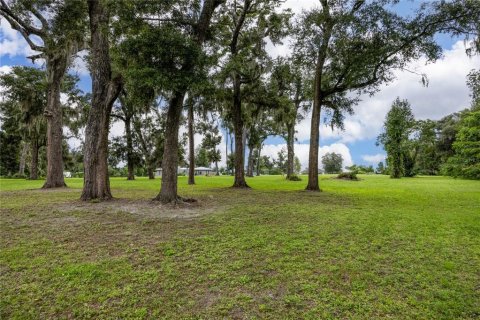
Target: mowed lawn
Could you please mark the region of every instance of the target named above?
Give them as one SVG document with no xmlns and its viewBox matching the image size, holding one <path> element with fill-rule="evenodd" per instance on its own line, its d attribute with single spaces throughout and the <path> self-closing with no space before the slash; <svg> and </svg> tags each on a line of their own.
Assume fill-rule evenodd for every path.
<svg viewBox="0 0 480 320">
<path fill-rule="evenodd" d="M 175 207 L 150 202 L 159 190 L 160 181 L 141 178 L 134 181 L 117 178 L 110 179 L 115 200 L 101 203 L 83 203 L 79 201 L 82 179 L 67 179 L 68 189 L 37 191 L 43 181 L 0 180 L 0 251 L 0 319 L 7 319 L 301 319 L 480 319 L 480 182 L 440 177 L 421 177 L 392 180 L 385 176 L 362 176 L 359 182 L 335 180 L 330 176 L 321 176 L 321 194 L 303 191 L 306 181 L 288 182 L 278 175 L 247 179 L 253 190 L 232 190 L 232 176 L 197 177 L 197 185 L 188 187 L 186 177 L 179 177 L 180 195 L 199 199 L 198 203 L 181 205 Z"/>
</svg>

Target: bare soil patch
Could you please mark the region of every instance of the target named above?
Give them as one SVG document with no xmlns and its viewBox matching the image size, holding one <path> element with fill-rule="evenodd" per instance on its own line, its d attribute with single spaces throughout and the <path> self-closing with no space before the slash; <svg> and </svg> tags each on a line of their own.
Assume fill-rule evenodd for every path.
<svg viewBox="0 0 480 320">
<path fill-rule="evenodd" d="M 78 211 L 82 211 L 100 213 L 109 213 L 113 212 L 120 213 L 127 213 L 137 218 L 160 219 L 190 219 L 200 217 L 211 213 L 217 208 L 202 201 L 189 202 L 185 202 L 174 204 L 163 204 L 157 201 L 148 200 L 144 199 L 140 200 L 134 199 L 120 199 L 116 198 L 108 201 L 96 202 L 86 202 L 78 200 L 73 201 L 56 206 L 56 210 L 63 212 Z"/>
</svg>

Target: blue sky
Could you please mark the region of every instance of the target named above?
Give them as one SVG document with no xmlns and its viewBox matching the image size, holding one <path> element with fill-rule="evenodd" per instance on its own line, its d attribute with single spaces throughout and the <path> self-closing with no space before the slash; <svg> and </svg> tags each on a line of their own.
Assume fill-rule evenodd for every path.
<svg viewBox="0 0 480 320">
<path fill-rule="evenodd" d="M 384 157 L 385 153 L 382 148 L 375 145 L 376 136 L 380 133 L 383 121 L 393 100 L 398 96 L 403 99 L 408 99 L 417 118 L 439 119 L 446 115 L 463 109 L 469 106 L 469 93 L 465 82 L 467 73 L 474 68 L 479 68 L 480 61 L 479 57 L 468 58 L 465 53 L 465 44 L 462 39 L 452 38 L 446 35 L 439 35 L 437 40 L 444 50 L 444 57 L 435 63 L 426 65 L 424 59 L 414 63 L 408 68 L 419 73 L 426 73 L 430 82 L 428 87 L 421 86 L 419 76 L 406 72 L 396 72 L 396 80 L 389 84 L 382 87 L 381 91 L 373 97 L 363 96 L 362 100 L 355 109 L 355 115 L 346 117 L 345 126 L 345 131 L 341 132 L 337 130 L 332 132 L 327 126 L 321 125 L 320 156 L 326 152 L 337 152 L 342 154 L 345 165 L 356 164 L 376 165 Z M 24 40 L 18 33 L 11 29 L 6 21 L 2 20 L 0 26 L 0 71 L 8 71 L 8 66 L 17 65 L 33 65 L 30 61 L 25 58 L 31 51 Z M 296 154 L 300 159 L 303 167 L 307 166 L 310 125 L 310 119 L 308 115 L 296 128 L 297 133 Z M 85 65 L 81 59 L 77 59 L 71 72 L 76 73 L 80 76 L 79 87 L 86 92 L 91 90 L 91 80 Z M 261 154 L 274 156 L 285 146 L 285 142 L 279 137 L 269 137 Z M 308 0 L 287 0 L 283 7 L 289 7 L 296 13 L 315 5 L 319 2 Z M 398 12 L 408 15 L 412 7 L 418 6 L 419 1 L 401 1 L 397 8 Z M 288 54 L 288 45 L 274 47 L 270 45 L 269 50 L 272 56 Z M 114 123 L 111 132 L 111 136 L 123 134 L 124 129 L 120 123 Z M 70 141 L 70 145 L 79 145 L 82 141 Z M 201 142 L 201 136 L 196 136 L 196 145 Z M 224 140 L 219 149 L 224 152 Z M 37 63 L 37 68 L 42 65 Z"/>
</svg>

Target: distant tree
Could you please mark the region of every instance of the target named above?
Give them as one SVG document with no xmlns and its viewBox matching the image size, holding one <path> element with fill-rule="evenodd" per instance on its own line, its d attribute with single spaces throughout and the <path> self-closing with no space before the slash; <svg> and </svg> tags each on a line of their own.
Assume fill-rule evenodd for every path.
<svg viewBox="0 0 480 320">
<path fill-rule="evenodd" d="M 208 152 L 206 148 L 202 146 L 201 146 L 197 148 L 195 154 L 195 163 L 197 166 L 204 167 L 208 167 L 211 165 L 210 164 L 208 156 Z"/>
<path fill-rule="evenodd" d="M 287 170 L 288 160 L 287 156 L 287 152 L 285 148 L 283 148 L 277 153 L 277 157 L 278 157 L 275 161 L 275 163 L 276 167 L 281 174 L 285 174 Z"/>
<path fill-rule="evenodd" d="M 449 175 L 463 177 L 471 179 L 480 179 L 480 71 L 473 71 L 469 74 L 467 83 L 471 89 L 472 93 L 472 104 L 471 109 L 463 114 L 459 124 L 459 128 L 453 147 L 455 155 L 450 158 L 445 166 L 444 171 Z"/>
<path fill-rule="evenodd" d="M 343 159 L 342 155 L 337 153 L 332 152 L 328 152 L 330 153 L 326 153 L 322 158 L 322 161 L 324 172 L 329 174 L 334 173 L 338 173 L 342 171 L 343 165 Z"/>
<path fill-rule="evenodd" d="M 386 117 L 384 124 L 384 131 L 377 139 L 377 144 L 382 144 L 387 153 L 388 164 L 391 170 L 391 178 L 399 178 L 405 175 L 405 167 L 404 163 L 405 159 L 405 155 L 408 151 L 407 144 L 409 140 L 409 134 L 411 133 L 415 120 L 408 101 L 397 98 L 393 103 L 391 108 Z"/>
<path fill-rule="evenodd" d="M 294 174 L 300 174 L 301 170 L 301 164 L 299 159 L 296 155 L 295 157 L 294 160 Z"/>
<path fill-rule="evenodd" d="M 385 170 L 384 164 L 383 162 L 379 162 L 376 169 L 376 173 L 380 174 L 384 174 Z"/>
</svg>

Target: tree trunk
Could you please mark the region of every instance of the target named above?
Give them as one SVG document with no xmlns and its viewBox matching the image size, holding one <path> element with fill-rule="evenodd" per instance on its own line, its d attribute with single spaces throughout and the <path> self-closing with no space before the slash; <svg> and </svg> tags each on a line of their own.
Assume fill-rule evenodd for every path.
<svg viewBox="0 0 480 320">
<path fill-rule="evenodd" d="M 287 126 L 287 177 L 286 177 L 289 181 L 294 175 L 294 152 L 295 130 L 295 122 L 291 123 L 288 123 Z"/>
<path fill-rule="evenodd" d="M 108 29 L 109 20 L 108 13 L 104 7 L 102 1 L 88 1 L 91 36 L 91 56 L 92 82 L 92 105 L 90 109 L 85 132 L 84 159 L 84 182 L 83 191 L 81 197 L 82 200 L 100 199 L 107 200 L 112 198 L 109 181 L 108 170 L 108 138 L 110 119 L 110 115 L 113 104 L 120 92 L 121 86 L 121 77 L 112 78 L 109 52 Z"/>
<path fill-rule="evenodd" d="M 249 177 L 253 177 L 254 165 L 254 159 L 253 155 L 254 147 L 255 146 L 249 145 L 249 153 L 247 165 L 247 176 Z"/>
<path fill-rule="evenodd" d="M 221 175 L 220 174 L 219 172 L 218 161 L 215 161 L 216 175 L 217 176 Z"/>
<path fill-rule="evenodd" d="M 63 172 L 64 171 L 62 146 L 63 138 L 63 128 L 62 109 L 60 99 L 61 84 L 67 68 L 67 56 L 51 56 L 47 57 L 47 76 L 48 80 L 47 95 L 47 106 L 44 112 L 47 120 L 47 172 L 46 181 L 42 188 L 50 188 L 65 187 Z"/>
<path fill-rule="evenodd" d="M 178 134 L 184 98 L 188 89 L 187 85 L 179 88 L 173 95 L 168 108 L 166 125 L 164 153 L 162 164 L 162 182 L 160 192 L 155 199 L 164 203 L 175 202 L 180 199 L 177 194 L 177 177 L 178 155 Z M 203 45 L 214 10 L 219 6 L 221 2 L 216 0 L 204 0 L 198 23 L 194 27 L 194 40 L 200 48 Z M 189 74 L 193 71 L 196 65 L 195 61 L 191 59 L 187 59 L 182 66 L 182 72 Z"/>
<path fill-rule="evenodd" d="M 148 177 L 150 180 L 155 179 L 154 168 L 149 165 L 147 168 L 148 173 Z"/>
<path fill-rule="evenodd" d="M 169 104 L 167 115 L 164 150 L 162 164 L 162 179 L 160 192 L 154 200 L 160 201 L 163 203 L 175 202 L 179 200 L 177 193 L 177 177 L 178 155 L 178 137 L 181 113 L 182 113 L 182 108 L 185 95 L 185 91 L 180 92 L 176 92 L 173 96 Z"/>
<path fill-rule="evenodd" d="M 226 163 L 226 170 L 227 174 L 229 173 L 228 162 L 228 138 L 229 136 L 228 127 L 226 127 L 225 141 L 226 143 L 225 148 L 226 148 L 225 152 L 226 150 L 226 155 L 225 159 Z"/>
<path fill-rule="evenodd" d="M 31 156 L 30 175 L 30 180 L 34 180 L 38 179 L 38 159 L 39 147 L 37 139 L 34 139 L 31 143 Z"/>
<path fill-rule="evenodd" d="M 134 173 L 133 152 L 133 145 L 131 127 L 131 117 L 126 115 L 125 120 L 125 126 L 127 145 L 127 161 L 128 175 L 127 180 L 134 180 L 135 178 Z"/>
<path fill-rule="evenodd" d="M 261 152 L 263 144 L 264 143 L 261 143 L 259 148 L 258 149 L 257 165 L 256 170 L 257 171 L 256 174 L 258 176 L 260 176 L 260 172 L 261 158 Z"/>
<path fill-rule="evenodd" d="M 323 101 L 321 84 L 322 85 L 323 70 L 325 62 L 327 58 L 327 51 L 333 28 L 333 20 L 331 20 L 327 1 L 321 2 L 328 22 L 322 36 L 322 42 L 318 52 L 318 55 L 315 68 L 314 93 L 312 117 L 311 122 L 311 130 L 309 154 L 308 177 L 308 182 L 306 190 L 313 191 L 320 191 L 318 176 L 318 165 L 319 139 L 321 108 Z"/>
<path fill-rule="evenodd" d="M 19 173 L 18 171 L 19 176 L 24 176 L 25 174 L 25 168 L 26 160 L 28 149 L 28 143 L 24 142 L 23 141 L 23 145 L 20 157 L 19 166 Z"/>
<path fill-rule="evenodd" d="M 245 178 L 244 173 L 244 154 L 243 135 L 244 125 L 242 116 L 241 103 L 241 85 L 240 76 L 237 71 L 234 76 L 233 111 L 233 118 L 235 141 L 235 172 L 233 188 L 248 188 Z"/>
<path fill-rule="evenodd" d="M 189 167 L 188 180 L 188 184 L 191 185 L 195 184 L 195 163 L 194 128 L 194 105 L 193 100 L 190 96 L 188 103 L 188 128 L 189 150 Z"/>
</svg>

